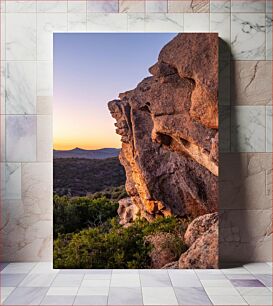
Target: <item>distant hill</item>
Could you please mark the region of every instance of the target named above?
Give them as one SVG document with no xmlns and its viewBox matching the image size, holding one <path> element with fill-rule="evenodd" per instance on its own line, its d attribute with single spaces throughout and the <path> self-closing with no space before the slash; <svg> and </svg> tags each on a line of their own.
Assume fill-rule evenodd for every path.
<svg viewBox="0 0 273 306">
<path fill-rule="evenodd" d="M 87 150 L 79 148 L 75 148 L 71 150 L 54 150 L 53 153 L 53 158 L 75 158 L 96 159 L 104 159 L 108 158 L 117 157 L 120 151 L 120 149 L 112 148 L 106 148 L 95 150 Z"/>
<path fill-rule="evenodd" d="M 53 185 L 54 193 L 60 195 L 85 196 L 85 195 L 105 190 L 107 188 L 121 186 L 125 184 L 125 172 L 123 167 L 120 162 L 117 156 L 112 158 L 103 159 L 77 158 L 55 158 L 53 161 Z"/>
</svg>

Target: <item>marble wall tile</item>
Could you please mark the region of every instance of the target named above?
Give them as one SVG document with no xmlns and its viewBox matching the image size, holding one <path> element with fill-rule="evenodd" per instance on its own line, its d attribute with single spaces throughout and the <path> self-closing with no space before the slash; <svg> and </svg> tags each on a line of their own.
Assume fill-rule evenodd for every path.
<svg viewBox="0 0 273 306">
<path fill-rule="evenodd" d="M 12 1 L 8 0 L 6 4 L 6 11 L 7 13 L 24 12 L 36 12 L 37 5 L 37 1 Z"/>
<path fill-rule="evenodd" d="M 153 13 L 151 12 L 158 13 L 167 13 L 168 9 L 168 1 L 166 0 L 150 0 L 145 2 L 146 8 L 146 12 L 149 13 Z"/>
<path fill-rule="evenodd" d="M 52 145 L 53 141 L 53 134 L 52 130 L 53 124 L 51 115 L 41 115 L 37 116 L 37 161 L 39 161 L 44 162 L 44 161 L 48 162 L 52 161 L 53 157 L 52 152 L 53 154 L 53 149 Z"/>
<path fill-rule="evenodd" d="M 68 31 L 71 32 L 86 32 L 87 30 L 87 18 L 86 13 L 69 13 L 68 16 Z"/>
<path fill-rule="evenodd" d="M 50 0 L 49 1 L 45 0 L 41 1 L 38 0 L 37 3 L 37 12 L 40 13 L 62 13 L 67 12 L 68 2 L 67 0 L 58 1 L 54 1 Z"/>
<path fill-rule="evenodd" d="M 1 43 L 0 50 L 1 54 L 0 55 L 0 60 L 5 60 L 6 58 L 6 14 L 1 12 L 0 18 L 2 19 L 0 20 L 1 26 L 1 35 L 0 40 L 1 38 L 0 45 Z"/>
<path fill-rule="evenodd" d="M 53 102 L 53 97 L 51 96 L 37 96 L 37 115 L 50 115 L 52 114 Z"/>
<path fill-rule="evenodd" d="M 238 12 L 257 13 L 261 13 L 265 12 L 266 6 L 266 0 L 239 0 L 241 1 L 235 0 L 231 0 L 231 12 Z"/>
<path fill-rule="evenodd" d="M 53 60 L 53 32 L 63 32 L 67 31 L 67 13 L 41 13 L 37 15 L 37 60 Z"/>
<path fill-rule="evenodd" d="M 6 0 L 2 0 L 1 2 L 0 0 L 0 8 L 1 12 L 5 12 L 6 10 Z"/>
<path fill-rule="evenodd" d="M 230 105 L 230 75 L 231 77 L 230 68 L 230 61 L 228 60 L 220 60 L 219 63 L 219 88 L 218 86 L 219 91 L 219 95 L 218 99 L 219 101 L 219 105 Z"/>
<path fill-rule="evenodd" d="M 6 60 L 36 60 L 36 13 L 6 13 Z"/>
<path fill-rule="evenodd" d="M 266 12 L 272 13 L 272 0 L 266 0 Z"/>
<path fill-rule="evenodd" d="M 89 0 L 91 1 L 87 1 L 87 11 L 93 13 L 118 13 L 119 7 L 119 5 L 118 0 Z"/>
<path fill-rule="evenodd" d="M 232 107 L 231 114 L 231 148 L 232 152 L 265 152 L 265 106 L 236 106 Z"/>
<path fill-rule="evenodd" d="M 52 197 L 53 189 L 52 180 L 53 180 L 52 173 L 52 162 L 38 162 L 34 163 L 22 163 L 22 196 L 24 204 L 24 209 L 26 214 L 33 215 L 37 215 L 37 219 L 35 222 L 39 220 L 52 220 Z"/>
<path fill-rule="evenodd" d="M 214 12 L 229 13 L 231 10 L 231 5 L 230 0 L 210 0 L 210 12 Z"/>
<path fill-rule="evenodd" d="M 4 188 L 2 196 L 2 198 L 7 199 L 21 199 L 21 163 L 5 163 L 3 169 L 2 175 L 4 176 Z"/>
<path fill-rule="evenodd" d="M 272 212 L 271 208 L 266 210 L 253 210 L 239 211 L 237 210 L 223 211 L 220 218 L 220 240 L 219 251 L 221 260 L 231 262 L 247 262 L 264 261 L 272 256 L 272 235 L 271 230 L 272 216 Z"/>
<path fill-rule="evenodd" d="M 228 106 L 220 106 L 219 109 L 219 151 L 222 152 L 230 152 L 230 115 L 230 107 Z"/>
<path fill-rule="evenodd" d="M 272 60 L 272 14 L 267 13 L 266 16 L 266 59 L 268 60 Z"/>
<path fill-rule="evenodd" d="M 145 31 L 150 32 L 183 32 L 183 14 L 167 13 L 169 14 L 159 13 L 155 14 L 151 13 L 145 15 Z"/>
<path fill-rule="evenodd" d="M 272 152 L 272 106 L 266 106 L 266 152 Z"/>
<path fill-rule="evenodd" d="M 5 93 L 6 99 L 6 114 L 36 114 L 36 66 L 35 62 L 20 62 L 14 61 L 12 62 L 6 62 L 6 89 Z"/>
<path fill-rule="evenodd" d="M 87 16 L 87 31 L 104 32 L 122 32 L 127 31 L 127 14 L 103 13 L 88 13 Z"/>
<path fill-rule="evenodd" d="M 179 13 L 209 13 L 209 0 L 185 0 L 181 1 L 173 0 L 168 0 L 168 12 Z"/>
<path fill-rule="evenodd" d="M 220 209 L 245 210 L 258 209 L 270 209 L 272 206 L 272 194 L 270 190 L 267 177 L 267 173 L 272 172 L 272 156 L 268 153 L 245 153 L 241 154 L 229 153 L 220 155 L 219 185 L 220 193 L 220 203 L 219 205 Z"/>
<path fill-rule="evenodd" d="M 229 46 L 230 44 L 230 14 L 228 13 L 211 13 L 210 16 L 210 32 L 214 32 L 218 33 L 219 38 L 220 38 L 225 41 Z"/>
<path fill-rule="evenodd" d="M 184 15 L 184 32 L 209 32 L 209 26 L 210 28 L 209 19 L 209 15 L 205 13 L 190 13 Z"/>
<path fill-rule="evenodd" d="M 0 130 L 1 128 L 0 133 L 1 140 L 0 153 L 0 160 L 1 162 L 5 161 L 6 157 L 5 159 L 5 115 L 0 115 Z"/>
<path fill-rule="evenodd" d="M 49 61 L 37 61 L 37 95 L 40 96 L 52 96 L 53 94 L 53 63 Z"/>
<path fill-rule="evenodd" d="M 237 13 L 231 15 L 231 49 L 233 56 L 236 60 L 261 60 L 265 59 L 265 15 L 260 13 L 256 14 Z"/>
<path fill-rule="evenodd" d="M 144 13 L 145 9 L 145 1 L 139 0 L 120 0 L 119 3 L 119 12 L 122 13 Z"/>
<path fill-rule="evenodd" d="M 231 74 L 233 78 L 232 87 L 232 104 L 237 105 L 264 105 L 271 104 L 272 98 L 272 66 L 271 61 L 234 61 L 232 67 Z"/>
<path fill-rule="evenodd" d="M 144 32 L 145 28 L 145 23 L 144 14 L 142 13 L 128 13 L 128 31 L 131 32 Z"/>
<path fill-rule="evenodd" d="M 36 160 L 36 116 L 27 115 L 23 116 L 19 115 L 7 115 L 6 118 L 6 161 L 11 162 L 18 162 L 29 161 L 31 162 Z"/>
<path fill-rule="evenodd" d="M 5 76 L 6 68 L 6 63 L 5 61 L 1 61 L 0 64 L 0 72 L 1 84 L 0 88 L 1 92 L 0 97 L 0 114 L 5 114 L 6 110 L 5 99 L 6 75 Z"/>
<path fill-rule="evenodd" d="M 85 0 L 77 0 L 71 1 L 69 0 L 68 3 L 68 13 L 86 13 L 87 9 L 87 1 Z"/>
</svg>

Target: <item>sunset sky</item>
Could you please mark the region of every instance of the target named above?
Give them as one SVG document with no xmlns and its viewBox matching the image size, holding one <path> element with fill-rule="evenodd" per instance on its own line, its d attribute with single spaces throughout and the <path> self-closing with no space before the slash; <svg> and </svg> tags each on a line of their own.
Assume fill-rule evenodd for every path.
<svg viewBox="0 0 273 306">
<path fill-rule="evenodd" d="M 145 77 L 149 76 L 148 68 L 156 62 L 160 49 L 177 34 L 170 33 L 134 33 L 119 33 L 56 33 L 54 37 L 54 115 L 53 119 L 54 127 L 54 149 L 66 150 L 78 147 L 85 149 L 114 148 L 121 148 L 120 137 L 115 133 L 114 120 L 107 109 L 107 102 L 118 97 L 118 93 L 133 89 Z"/>
</svg>

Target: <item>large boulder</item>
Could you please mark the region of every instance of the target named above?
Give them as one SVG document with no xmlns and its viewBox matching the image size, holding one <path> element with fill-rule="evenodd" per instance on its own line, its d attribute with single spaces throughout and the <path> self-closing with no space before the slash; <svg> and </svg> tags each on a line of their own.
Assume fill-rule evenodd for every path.
<svg viewBox="0 0 273 306">
<path fill-rule="evenodd" d="M 108 106 L 112 116 L 116 121 L 116 132 L 121 135 L 122 147 L 119 157 L 126 171 L 126 190 L 132 201 L 140 210 L 140 215 L 150 221 L 160 215 L 167 216 L 171 215 L 184 216 L 189 215 L 195 217 L 216 211 L 218 200 L 218 116 L 217 99 L 218 75 L 218 34 L 204 33 L 179 34 L 161 50 L 157 63 L 149 69 L 153 76 L 144 79 L 134 90 L 120 94 L 118 100 L 109 101 Z"/>
<path fill-rule="evenodd" d="M 139 214 L 139 208 L 132 202 L 131 198 L 128 197 L 120 200 L 118 201 L 119 205 L 117 213 L 118 213 L 119 217 L 119 223 L 122 225 L 127 226 L 131 224 L 134 220 L 136 220 Z"/>
<path fill-rule="evenodd" d="M 184 237 L 184 241 L 188 244 L 189 248 L 186 252 L 182 254 L 179 260 L 179 268 L 185 269 L 186 268 L 199 268 L 201 269 L 218 268 L 218 228 L 219 224 L 218 217 L 218 213 L 213 213 L 215 214 L 210 214 L 201 216 L 194 220 L 192 222 L 188 227 Z"/>
</svg>

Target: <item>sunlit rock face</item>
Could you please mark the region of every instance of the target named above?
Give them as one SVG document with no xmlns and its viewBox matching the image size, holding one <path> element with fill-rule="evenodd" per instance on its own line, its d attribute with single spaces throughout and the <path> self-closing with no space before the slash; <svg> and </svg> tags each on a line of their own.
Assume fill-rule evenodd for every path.
<svg viewBox="0 0 273 306">
<path fill-rule="evenodd" d="M 118 100 L 109 101 L 108 106 L 111 114 L 116 120 L 116 132 L 121 135 L 122 147 L 119 157 L 126 171 L 126 189 L 132 201 L 139 209 L 140 215 L 148 220 L 153 220 L 157 215 L 197 216 L 217 211 L 218 195 L 218 108 L 217 98 L 218 78 L 218 34 L 194 33 L 196 34 L 179 34 L 161 50 L 157 63 L 150 68 L 151 76 L 146 78 L 133 90 L 120 94 Z"/>
</svg>

